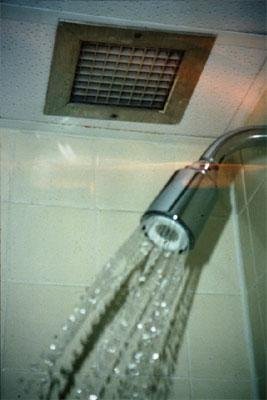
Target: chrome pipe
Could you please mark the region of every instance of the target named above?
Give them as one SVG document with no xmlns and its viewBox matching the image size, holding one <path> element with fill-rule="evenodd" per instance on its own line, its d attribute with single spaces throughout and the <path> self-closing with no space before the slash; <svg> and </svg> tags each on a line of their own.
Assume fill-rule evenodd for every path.
<svg viewBox="0 0 267 400">
<path fill-rule="evenodd" d="M 240 150 L 257 145 L 263 145 L 267 143 L 267 126 L 254 126 L 252 127 L 244 128 L 229 132 L 221 136 L 212 143 L 202 155 L 200 158 L 201 161 L 207 161 L 211 163 L 222 163 L 226 156 L 230 155 L 236 151 Z"/>
</svg>

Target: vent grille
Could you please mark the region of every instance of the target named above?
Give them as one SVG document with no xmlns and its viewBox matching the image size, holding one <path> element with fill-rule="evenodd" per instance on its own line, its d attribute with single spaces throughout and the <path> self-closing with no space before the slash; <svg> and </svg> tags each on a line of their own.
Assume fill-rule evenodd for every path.
<svg viewBox="0 0 267 400">
<path fill-rule="evenodd" d="M 179 68 L 183 55 L 182 51 L 167 49 L 131 47 L 110 44 L 82 42 L 71 95 L 71 103 L 82 103 L 100 105 L 108 105 L 160 110 L 164 109 L 164 107 L 169 95 Z"/>
</svg>

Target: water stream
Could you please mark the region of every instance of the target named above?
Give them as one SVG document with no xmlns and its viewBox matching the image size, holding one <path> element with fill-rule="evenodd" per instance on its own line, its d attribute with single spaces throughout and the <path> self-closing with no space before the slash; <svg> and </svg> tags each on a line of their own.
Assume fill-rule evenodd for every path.
<svg viewBox="0 0 267 400">
<path fill-rule="evenodd" d="M 180 344 L 194 291 L 188 289 L 188 285 L 192 279 L 190 269 L 185 263 L 187 252 L 167 251 L 156 247 L 144 234 L 142 230 L 138 228 L 99 273 L 93 285 L 88 288 L 71 314 L 62 326 L 61 330 L 54 338 L 46 354 L 42 354 L 42 362 L 34 368 L 45 371 L 45 376 L 38 386 L 37 398 L 44 400 L 57 399 L 112 400 L 141 399 L 168 399 L 171 392 L 172 381 L 177 365 L 177 358 Z"/>
</svg>

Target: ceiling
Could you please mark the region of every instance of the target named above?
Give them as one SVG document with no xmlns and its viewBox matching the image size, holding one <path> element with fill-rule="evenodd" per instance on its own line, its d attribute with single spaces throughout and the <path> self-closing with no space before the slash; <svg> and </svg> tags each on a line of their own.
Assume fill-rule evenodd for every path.
<svg viewBox="0 0 267 400">
<path fill-rule="evenodd" d="M 131 0 L 115 1 L 111 0 L 65 1 L 41 0 L 2 0 L 1 8 L 2 20 L 2 37 L 1 44 L 2 64 L 1 115 L 2 121 L 30 121 L 72 126 L 83 126 L 122 131 L 157 133 L 173 135 L 218 136 L 227 130 L 241 125 L 263 92 L 266 78 L 265 72 L 266 46 L 265 36 L 266 6 L 265 0 L 229 0 L 225 1 L 213 0 Z M 136 27 L 168 31 L 212 33 L 218 37 L 181 122 L 173 125 L 162 124 L 109 121 L 44 115 L 43 111 L 56 29 L 59 20 Z"/>
</svg>

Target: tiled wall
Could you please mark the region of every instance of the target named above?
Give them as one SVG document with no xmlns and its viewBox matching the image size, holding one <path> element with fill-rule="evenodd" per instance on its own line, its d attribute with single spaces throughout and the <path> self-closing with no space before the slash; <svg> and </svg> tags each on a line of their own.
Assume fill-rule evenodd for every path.
<svg viewBox="0 0 267 400">
<path fill-rule="evenodd" d="M 242 151 L 242 156 L 243 168 L 238 180 L 237 191 L 238 218 L 240 234 L 240 240 L 247 293 L 248 312 L 250 320 L 257 383 L 261 400 L 266 398 L 267 394 L 266 389 L 266 374 L 267 324 L 266 317 L 267 311 L 266 307 L 267 301 L 267 248 L 266 244 L 267 228 L 267 147 L 261 147 Z"/>
<path fill-rule="evenodd" d="M 211 140 L 178 137 L 174 139 L 156 135 L 154 140 L 137 140 L 126 133 L 124 139 L 91 137 L 38 132 L 26 132 L 4 129 L 2 133 L 2 177 L 1 184 L 2 244 L 2 300 L 3 314 L 2 336 L 3 355 L 2 359 L 3 399 L 15 400 L 18 393 L 18 379 L 31 375 L 29 367 L 48 346 L 54 333 L 59 329 L 86 285 L 90 285 L 99 268 L 138 223 L 141 214 L 174 170 L 198 158 Z M 174 377 L 175 399 L 247 399 L 252 397 L 252 381 L 249 343 L 236 250 L 238 244 L 227 189 L 213 213 L 188 261 L 192 267 L 202 269 L 199 283 L 195 291 L 194 301 L 180 351 L 178 371 Z M 259 190 L 251 196 L 251 203 L 260 201 Z"/>
</svg>

